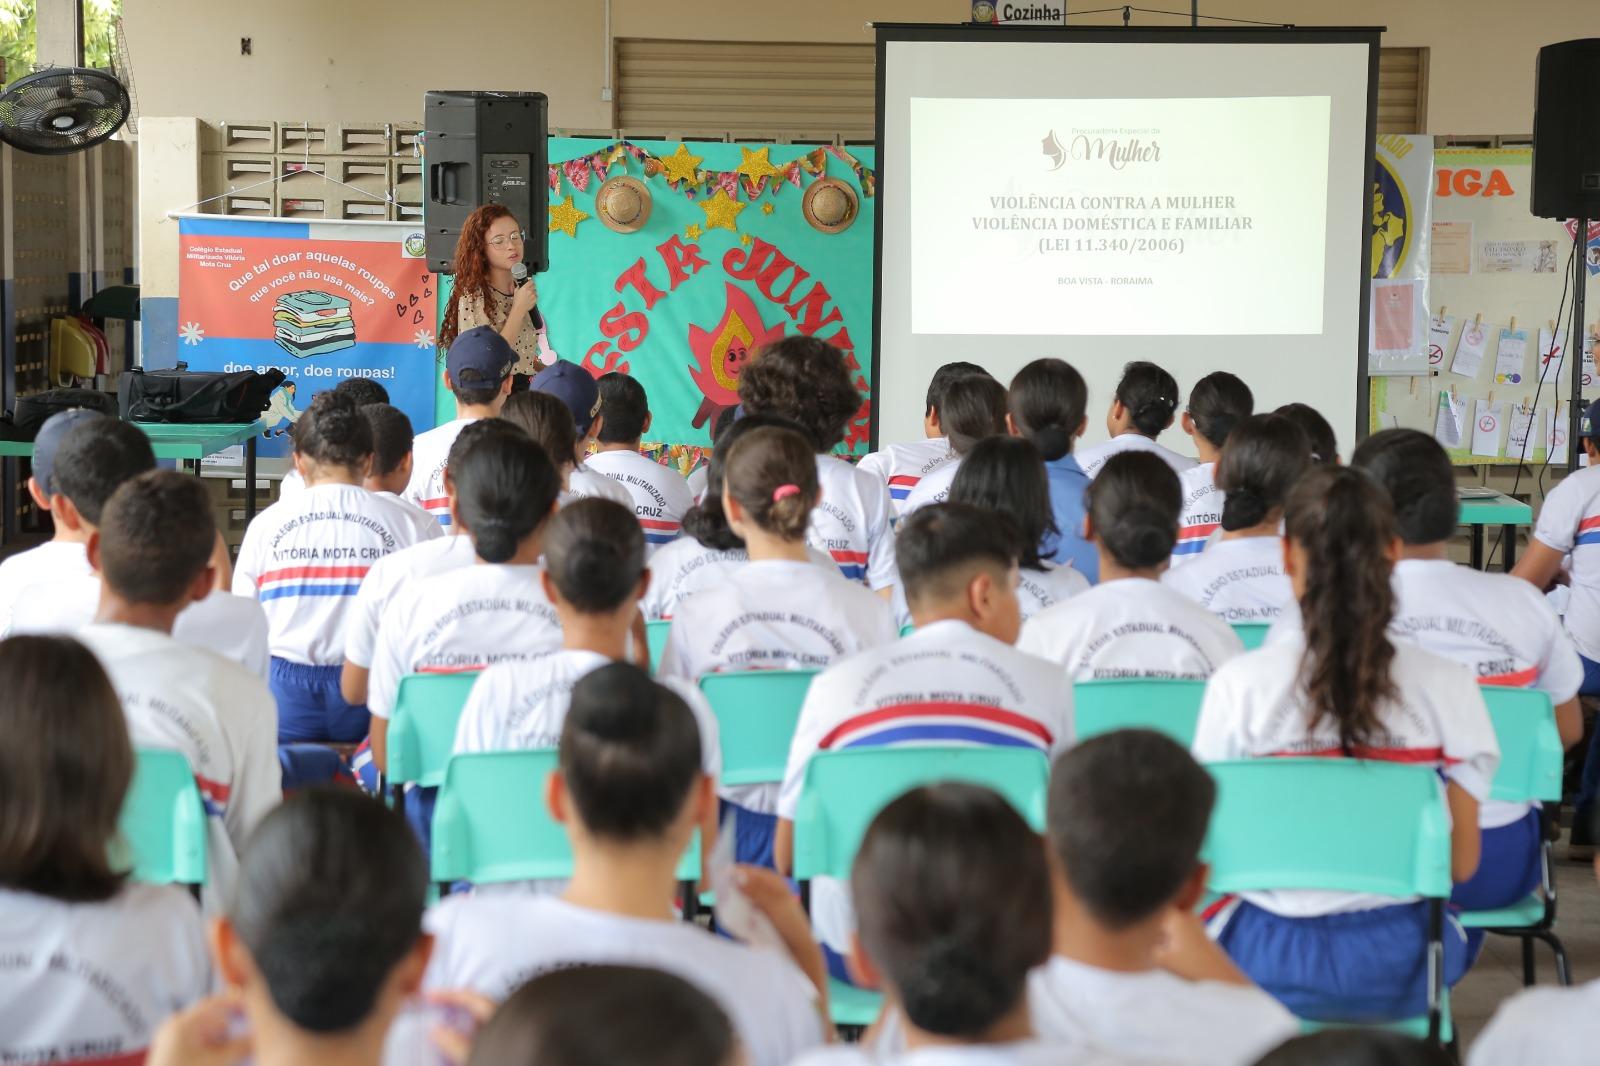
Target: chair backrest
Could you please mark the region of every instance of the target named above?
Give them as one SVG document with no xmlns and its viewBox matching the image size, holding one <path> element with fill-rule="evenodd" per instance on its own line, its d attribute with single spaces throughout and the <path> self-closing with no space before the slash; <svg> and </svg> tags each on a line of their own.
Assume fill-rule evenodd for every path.
<svg viewBox="0 0 1600 1066">
<path fill-rule="evenodd" d="M 670 629 L 671 623 L 670 619 L 646 622 L 646 635 L 647 645 L 652 672 L 659 671 L 662 656 Z"/>
<path fill-rule="evenodd" d="M 1210 887 L 1215 893 L 1278 889 L 1318 889 L 1406 897 L 1447 897 L 1451 891 L 1450 822 L 1437 772 L 1432 767 L 1342 758 L 1265 758 L 1208 764 L 1219 790 L 1203 855 L 1211 867 Z"/>
<path fill-rule="evenodd" d="M 807 764 L 794 826 L 794 879 L 805 880 L 820 876 L 847 878 L 858 847 L 873 818 L 895 798 L 916 787 L 947 780 L 985 785 L 1006 797 L 1035 829 L 1044 829 L 1049 773 L 1048 757 L 1036 749 L 992 746 L 930 747 L 903 745 L 890 747 L 859 748 L 816 754 Z"/>
<path fill-rule="evenodd" d="M 204 885 L 206 878 L 206 811 L 190 765 L 182 752 L 138 747 L 136 753 L 134 776 L 120 816 L 120 840 L 116 846 L 119 865 L 130 866 L 133 879 L 144 883 Z"/>
<path fill-rule="evenodd" d="M 477 677 L 477 671 L 446 674 L 411 674 L 400 680 L 387 734 L 387 779 L 392 784 L 413 784 L 435 788 L 441 784 L 454 744 L 460 714 Z"/>
<path fill-rule="evenodd" d="M 1257 649 L 1263 645 L 1270 627 L 1270 623 L 1233 623 L 1232 628 L 1243 644 L 1246 650 Z"/>
<path fill-rule="evenodd" d="M 432 835 L 432 878 L 436 883 L 463 880 L 477 884 L 570 878 L 575 864 L 565 828 L 553 819 L 545 805 L 546 780 L 559 764 L 556 749 L 528 750 L 463 754 L 450 758 L 435 808 Z M 679 867 L 679 880 L 696 880 L 700 875 L 700 848 L 697 834 Z"/>
<path fill-rule="evenodd" d="M 1117 729 L 1148 728 L 1164 734 L 1186 747 L 1192 744 L 1206 685 L 1205 681 L 1166 679 L 1116 679 L 1111 680 L 1079 682 L 1074 685 L 1074 734 L 1080 740 Z"/>
<path fill-rule="evenodd" d="M 1541 690 L 1485 686 L 1481 689 L 1501 751 L 1501 762 L 1491 785 L 1491 798 L 1508 802 L 1559 801 L 1562 797 L 1564 754 L 1550 696 Z"/>
<path fill-rule="evenodd" d="M 721 783 L 729 786 L 781 782 L 799 715 L 816 670 L 791 671 L 748 671 L 716 673 L 701 678 L 700 685 L 718 722 L 722 764 Z"/>
</svg>

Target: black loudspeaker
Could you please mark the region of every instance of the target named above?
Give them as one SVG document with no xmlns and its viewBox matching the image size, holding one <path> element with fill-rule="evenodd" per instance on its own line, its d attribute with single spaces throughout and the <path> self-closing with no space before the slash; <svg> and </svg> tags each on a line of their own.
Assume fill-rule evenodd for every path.
<svg viewBox="0 0 1600 1066">
<path fill-rule="evenodd" d="M 1556 219 L 1600 219 L 1600 39 L 1581 39 L 1543 47 L 1538 54 L 1531 206 L 1533 216 Z"/>
<path fill-rule="evenodd" d="M 451 273 L 459 231 L 472 211 L 485 204 L 498 203 L 508 207 L 527 232 L 523 260 L 531 274 L 547 268 L 547 97 L 541 93 L 458 91 L 428 91 L 425 98 L 424 166 L 427 186 L 424 220 L 429 267 L 436 272 Z"/>
</svg>

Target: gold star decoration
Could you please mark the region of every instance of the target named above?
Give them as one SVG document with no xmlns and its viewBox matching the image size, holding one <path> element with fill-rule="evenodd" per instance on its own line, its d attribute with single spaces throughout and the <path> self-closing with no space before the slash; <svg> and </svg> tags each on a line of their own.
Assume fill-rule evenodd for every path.
<svg viewBox="0 0 1600 1066">
<path fill-rule="evenodd" d="M 740 238 L 741 244 L 747 246 L 752 243 L 752 236 L 746 232 L 745 234 L 741 234 Z"/>
<path fill-rule="evenodd" d="M 764 215 L 773 215 L 776 206 L 770 202 L 764 202 L 761 209 Z"/>
<path fill-rule="evenodd" d="M 702 235 L 702 227 L 697 223 L 688 225 L 685 229 L 685 235 L 690 241 L 699 240 Z"/>
<path fill-rule="evenodd" d="M 697 184 L 697 175 L 699 164 L 703 162 L 703 157 L 690 155 L 685 143 L 681 143 L 673 155 L 664 157 L 659 161 L 670 184 L 685 179 L 692 184 Z"/>
<path fill-rule="evenodd" d="M 699 203 L 706 216 L 706 228 L 722 228 L 737 232 L 736 218 L 746 205 L 729 197 L 724 189 L 719 188 L 716 195 Z"/>
<path fill-rule="evenodd" d="M 548 229 L 551 234 L 559 230 L 571 237 L 576 237 L 576 230 L 579 223 L 591 217 L 589 214 L 574 206 L 572 195 L 567 195 L 562 203 L 550 205 Z"/>
<path fill-rule="evenodd" d="M 780 177 L 785 171 L 772 165 L 769 158 L 770 146 L 754 151 L 741 146 L 742 161 L 736 172 L 747 177 L 754 184 L 759 184 L 762 179 Z"/>
</svg>

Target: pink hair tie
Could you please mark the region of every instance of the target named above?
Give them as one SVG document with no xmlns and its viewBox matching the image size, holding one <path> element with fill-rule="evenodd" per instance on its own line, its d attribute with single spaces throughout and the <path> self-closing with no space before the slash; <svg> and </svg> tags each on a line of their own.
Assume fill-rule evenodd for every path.
<svg viewBox="0 0 1600 1066">
<path fill-rule="evenodd" d="M 799 486 L 791 483 L 781 485 L 774 489 L 772 496 L 773 503 L 792 496 L 796 496 L 800 494 L 801 490 Z"/>
</svg>

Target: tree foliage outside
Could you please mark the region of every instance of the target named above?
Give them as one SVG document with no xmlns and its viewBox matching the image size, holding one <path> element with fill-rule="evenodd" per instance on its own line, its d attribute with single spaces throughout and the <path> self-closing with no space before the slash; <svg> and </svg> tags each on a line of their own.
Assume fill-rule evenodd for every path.
<svg viewBox="0 0 1600 1066">
<path fill-rule="evenodd" d="M 37 61 L 37 45 L 36 22 L 37 0 L 0 0 L 0 60 L 4 61 L 5 81 L 10 82 L 32 73 Z M 108 69 L 113 66 L 116 49 L 115 26 L 121 10 L 121 0 L 81 0 L 83 8 L 86 66 Z"/>
</svg>

